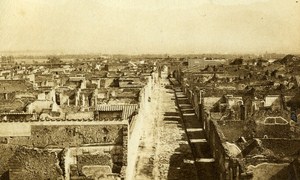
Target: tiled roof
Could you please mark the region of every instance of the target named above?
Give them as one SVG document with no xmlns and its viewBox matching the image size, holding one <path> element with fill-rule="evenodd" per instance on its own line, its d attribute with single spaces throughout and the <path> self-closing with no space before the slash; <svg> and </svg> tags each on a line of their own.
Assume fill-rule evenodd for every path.
<svg viewBox="0 0 300 180">
<path fill-rule="evenodd" d="M 131 104 L 129 105 L 100 105 L 95 108 L 95 110 L 100 111 L 123 111 L 122 114 L 122 118 L 123 120 L 127 120 L 132 114 L 137 108 L 138 110 L 138 105 L 136 104 Z"/>
<path fill-rule="evenodd" d="M 18 112 L 3 112 L 5 113 L 0 113 L 0 117 L 2 115 L 33 115 L 34 113 Z"/>
<path fill-rule="evenodd" d="M 27 91 L 34 88 L 33 87 L 30 83 L 28 83 L 24 80 L 0 80 L 0 93 L 7 93 L 19 91 Z"/>
</svg>

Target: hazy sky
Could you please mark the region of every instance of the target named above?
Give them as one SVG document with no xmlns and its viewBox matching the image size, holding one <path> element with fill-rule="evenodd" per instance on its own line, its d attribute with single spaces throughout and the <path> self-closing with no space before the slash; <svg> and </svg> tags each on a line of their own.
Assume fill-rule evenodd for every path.
<svg viewBox="0 0 300 180">
<path fill-rule="evenodd" d="M 0 0 L 0 51 L 49 51 L 69 53 L 84 53 L 88 52 L 99 53 L 123 53 L 130 54 L 153 53 L 168 53 L 172 54 L 187 53 L 259 53 L 266 52 L 291 53 L 300 52 L 300 3 L 295 0 L 166 0 Z"/>
</svg>

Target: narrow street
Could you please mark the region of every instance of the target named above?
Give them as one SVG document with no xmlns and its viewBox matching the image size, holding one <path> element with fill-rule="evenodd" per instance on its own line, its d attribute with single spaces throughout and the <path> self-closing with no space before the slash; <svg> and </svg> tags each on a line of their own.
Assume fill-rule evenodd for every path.
<svg viewBox="0 0 300 180">
<path fill-rule="evenodd" d="M 194 164 L 192 152 L 187 140 L 187 137 L 182 125 L 183 123 L 178 110 L 176 107 L 175 100 L 174 90 L 167 88 L 163 85 L 156 87 L 153 101 L 155 101 L 155 109 L 152 113 L 152 119 L 146 122 L 144 134 L 141 140 L 139 151 L 139 156 L 136 168 L 136 174 L 134 179 L 138 180 L 157 179 L 189 179 L 193 180 L 197 179 L 197 171 Z M 161 80 L 161 84 L 169 84 L 169 82 L 166 78 L 165 80 Z"/>
</svg>

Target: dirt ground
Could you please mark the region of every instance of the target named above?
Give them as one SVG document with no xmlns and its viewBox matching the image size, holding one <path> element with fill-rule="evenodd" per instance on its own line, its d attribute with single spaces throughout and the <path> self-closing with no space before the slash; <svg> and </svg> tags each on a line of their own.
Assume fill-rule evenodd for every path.
<svg viewBox="0 0 300 180">
<path fill-rule="evenodd" d="M 194 166 L 191 162 L 192 158 L 192 154 L 186 139 L 186 135 L 181 125 L 181 120 L 177 111 L 174 98 L 174 92 L 172 89 L 168 89 L 163 85 L 157 85 L 155 89 L 155 93 L 152 99 L 154 103 L 152 109 L 151 115 L 145 116 L 150 119 L 146 125 L 145 131 L 140 143 L 138 159 L 135 176 L 135 180 L 160 179 L 197 179 L 196 174 L 196 170 Z M 161 84 L 168 84 L 168 80 L 162 80 Z"/>
</svg>

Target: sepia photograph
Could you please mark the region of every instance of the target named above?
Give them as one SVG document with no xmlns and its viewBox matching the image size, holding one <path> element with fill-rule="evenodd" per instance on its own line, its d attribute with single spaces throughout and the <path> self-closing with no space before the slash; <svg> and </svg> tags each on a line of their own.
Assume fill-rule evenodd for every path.
<svg viewBox="0 0 300 180">
<path fill-rule="evenodd" d="M 0 0 L 0 180 L 300 180 L 300 2 L 296 0 Z"/>
</svg>

